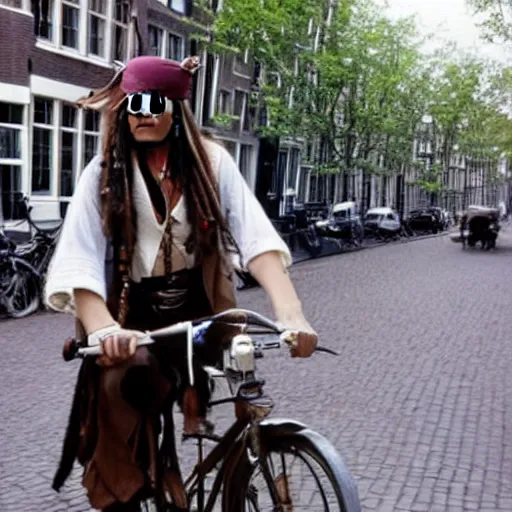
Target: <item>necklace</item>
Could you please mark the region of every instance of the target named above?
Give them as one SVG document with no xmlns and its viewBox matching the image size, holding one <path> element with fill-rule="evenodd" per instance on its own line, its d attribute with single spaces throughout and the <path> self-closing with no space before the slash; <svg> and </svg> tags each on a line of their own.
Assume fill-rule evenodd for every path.
<svg viewBox="0 0 512 512">
<path fill-rule="evenodd" d="M 165 165 L 161 170 L 159 174 L 158 179 L 159 183 L 163 183 L 162 182 L 167 176 L 167 170 Z"/>
<path fill-rule="evenodd" d="M 159 174 L 152 173 L 155 179 L 159 185 L 168 177 L 167 162 L 167 157 L 165 161 L 165 162 L 158 173 Z"/>
</svg>

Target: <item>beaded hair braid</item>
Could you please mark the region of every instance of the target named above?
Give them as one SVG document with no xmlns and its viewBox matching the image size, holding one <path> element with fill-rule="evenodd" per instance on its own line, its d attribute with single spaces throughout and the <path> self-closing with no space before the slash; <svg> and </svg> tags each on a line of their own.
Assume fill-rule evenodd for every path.
<svg viewBox="0 0 512 512">
<path fill-rule="evenodd" d="M 100 184 L 101 212 L 104 235 L 113 242 L 115 268 L 112 294 L 115 300 L 109 306 L 123 326 L 128 312 L 129 273 L 136 240 L 136 214 L 132 201 L 133 171 L 131 157 L 136 145 L 129 128 L 127 112 L 125 108 L 126 96 L 119 87 L 122 76 L 122 69 L 107 86 L 78 101 L 81 107 L 101 110 L 104 136 L 102 151 L 103 158 Z M 192 230 L 187 245 L 187 251 L 194 252 L 199 261 L 202 256 L 216 249 L 224 249 L 225 253 L 234 253 L 241 257 L 239 248 L 231 233 L 221 208 L 217 185 L 209 158 L 203 143 L 203 138 L 186 100 L 173 101 L 173 124 L 169 133 L 172 155 L 171 179 L 181 187 L 187 204 L 187 216 Z"/>
</svg>

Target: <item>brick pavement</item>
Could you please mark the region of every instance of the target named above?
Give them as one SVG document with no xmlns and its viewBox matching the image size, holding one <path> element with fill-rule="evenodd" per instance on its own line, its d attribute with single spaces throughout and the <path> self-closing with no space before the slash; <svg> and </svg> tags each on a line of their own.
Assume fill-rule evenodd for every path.
<svg viewBox="0 0 512 512">
<path fill-rule="evenodd" d="M 268 354 L 260 363 L 260 375 L 267 379 L 267 390 L 277 403 L 274 415 L 292 417 L 309 424 L 332 439 L 357 479 L 364 511 L 512 511 L 512 360 L 510 318 L 512 279 L 512 232 L 502 233 L 497 253 L 465 252 L 446 237 L 406 243 L 299 264 L 291 272 L 303 297 L 308 316 L 325 344 L 342 352 L 340 359 L 318 354 L 310 360 L 292 360 L 284 354 Z M 59 496 L 49 489 L 65 428 L 77 364 L 64 364 L 59 357 L 62 339 L 71 331 L 71 320 L 63 315 L 44 314 L 17 321 L 0 322 L 0 443 L 0 512 L 61 511 L 89 511 L 78 483 L 79 470 Z M 270 313 L 262 290 L 254 289 L 240 293 L 241 305 Z M 227 424 L 233 411 L 227 407 L 215 415 L 220 429 Z M 183 446 L 185 466 L 190 466 L 192 446 Z"/>
</svg>

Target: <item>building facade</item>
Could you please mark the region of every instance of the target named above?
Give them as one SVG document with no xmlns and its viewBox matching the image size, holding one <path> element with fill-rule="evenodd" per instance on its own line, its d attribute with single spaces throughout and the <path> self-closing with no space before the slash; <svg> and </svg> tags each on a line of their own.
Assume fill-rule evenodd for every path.
<svg viewBox="0 0 512 512">
<path fill-rule="evenodd" d="M 134 55 L 155 55 L 180 60 L 189 55 L 198 53 L 203 65 L 195 78 L 191 104 L 199 124 L 221 140 L 234 157 L 249 185 L 254 189 L 258 140 L 252 133 L 252 119 L 249 101 L 252 81 L 251 66 L 247 55 L 223 57 L 211 54 L 191 36 L 205 29 L 209 19 L 204 12 L 193 10 L 189 0 L 137 0 L 133 2 L 126 0 L 0 0 L 0 33 L 4 34 L 0 48 L 0 192 L 0 224 L 8 227 L 17 222 L 16 201 L 20 195 L 29 197 L 34 220 L 43 221 L 60 219 L 74 191 L 82 170 L 99 149 L 101 119 L 98 113 L 77 109 L 74 103 L 79 97 L 89 94 L 90 90 L 108 82 L 116 69 Z M 233 118 L 231 123 L 219 125 L 218 114 Z"/>
</svg>

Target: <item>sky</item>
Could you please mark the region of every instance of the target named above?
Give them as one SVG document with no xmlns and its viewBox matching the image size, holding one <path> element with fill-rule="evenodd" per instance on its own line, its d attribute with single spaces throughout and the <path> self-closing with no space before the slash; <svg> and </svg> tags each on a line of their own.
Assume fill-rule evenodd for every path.
<svg viewBox="0 0 512 512">
<path fill-rule="evenodd" d="M 422 33 L 427 34 L 435 32 L 435 43 L 429 43 L 427 50 L 436 45 L 442 45 L 444 40 L 453 40 L 461 47 L 478 54 L 482 57 L 500 61 L 504 63 L 512 64 L 512 53 L 511 49 L 506 50 L 502 45 L 493 45 L 482 41 L 479 36 L 480 30 L 477 25 L 479 18 L 472 15 L 470 8 L 466 5 L 466 0 L 387 0 L 389 6 L 387 13 L 390 18 L 395 19 L 416 14 L 419 28 Z M 383 5 L 386 0 L 380 0 Z"/>
</svg>

